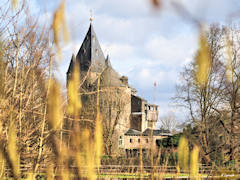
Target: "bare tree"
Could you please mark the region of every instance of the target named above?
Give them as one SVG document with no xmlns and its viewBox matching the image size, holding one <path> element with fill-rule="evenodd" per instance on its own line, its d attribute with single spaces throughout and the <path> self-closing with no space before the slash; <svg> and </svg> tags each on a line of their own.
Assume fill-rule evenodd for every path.
<svg viewBox="0 0 240 180">
<path fill-rule="evenodd" d="M 15 17 L 9 16 L 10 19 L 8 23 L 4 20 L 6 27 L 1 27 L 9 30 L 4 32 L 4 40 L 2 41 L 1 52 L 1 79 L 0 116 L 1 125 L 2 125 L 1 139 L 4 144 L 7 144 L 10 125 L 14 123 L 16 128 L 18 151 L 20 154 L 21 163 L 32 165 L 43 160 L 45 156 L 39 156 L 39 152 L 46 148 L 44 145 L 46 141 L 46 125 L 43 123 L 46 118 L 46 97 L 47 97 L 45 84 L 49 75 L 49 70 L 51 58 L 51 53 L 48 36 L 49 30 L 38 25 L 37 20 L 35 20 L 22 11 L 18 14 L 24 17 L 19 24 L 16 21 Z M 25 5 L 23 3 L 24 10 L 26 10 Z"/>
<path fill-rule="evenodd" d="M 240 99 L 240 91 L 239 87 L 240 83 L 240 30 L 231 26 L 232 27 L 228 27 L 226 37 L 226 49 L 225 54 L 226 52 L 225 59 L 226 71 L 226 75 L 224 94 L 224 99 L 227 103 L 226 102 L 225 112 L 227 119 L 223 120 L 226 128 L 226 132 L 228 132 L 228 137 L 229 151 L 226 153 L 230 155 L 229 160 L 235 160 L 236 157 L 239 152 L 239 148 L 240 142 L 239 143 L 240 133 L 240 129 L 239 131 L 240 125 L 239 116 L 240 110 L 239 112 L 240 106 L 239 107 Z"/>
<path fill-rule="evenodd" d="M 161 128 L 165 129 L 166 130 L 170 130 L 168 131 L 173 132 L 175 129 L 176 131 L 177 125 L 178 127 L 178 122 L 176 118 L 176 114 L 175 116 L 174 112 L 168 112 L 168 114 L 162 117 L 160 117 Z"/>
<path fill-rule="evenodd" d="M 126 88 L 124 87 L 115 87 L 113 88 L 104 88 L 100 98 L 101 105 L 100 107 L 103 119 L 103 137 L 105 153 L 108 155 L 112 155 L 112 150 L 117 147 L 118 139 L 119 138 L 116 134 L 117 130 L 117 125 L 120 123 L 121 126 L 126 126 L 123 124 L 121 124 L 120 119 L 124 115 L 124 111 L 127 103 L 128 103 L 128 98 L 125 98 L 129 95 L 126 92 Z"/>
<path fill-rule="evenodd" d="M 225 28 L 221 28 L 216 25 L 212 25 L 209 32 L 202 35 L 206 38 L 206 43 L 199 45 L 202 46 L 207 46 L 207 49 L 209 49 L 209 55 L 210 67 L 206 82 L 203 86 L 196 81 L 196 75 L 199 64 L 193 62 L 186 66 L 183 71 L 180 75 L 181 80 L 181 84 L 177 85 L 177 94 L 175 98 L 181 105 L 189 110 L 190 119 L 193 124 L 193 126 L 197 127 L 198 136 L 198 140 L 195 140 L 195 143 L 200 145 L 202 153 L 206 155 L 210 159 L 208 154 L 212 151 L 210 142 L 211 140 L 211 134 L 213 129 L 210 124 L 217 113 L 216 110 L 224 106 L 225 102 L 223 96 L 224 98 L 224 94 L 225 72 L 225 68 L 223 62 L 223 58 L 224 40 L 223 38 L 226 32 Z M 201 58 L 202 54 L 207 52 L 201 52 L 201 48 L 196 54 L 195 59 Z M 220 121 L 222 119 L 215 118 L 216 121 Z"/>
</svg>

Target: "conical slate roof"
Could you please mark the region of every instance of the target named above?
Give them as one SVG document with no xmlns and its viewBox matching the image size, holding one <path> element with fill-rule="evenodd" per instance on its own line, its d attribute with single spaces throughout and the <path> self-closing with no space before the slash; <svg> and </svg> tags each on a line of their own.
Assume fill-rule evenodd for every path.
<svg viewBox="0 0 240 180">
<path fill-rule="evenodd" d="M 80 72 L 87 72 L 91 66 L 91 71 L 94 72 L 102 72 L 105 64 L 105 58 L 93 28 L 92 24 L 90 24 L 88 31 L 80 48 L 77 54 L 76 59 L 78 62 L 80 66 Z M 74 64 L 70 63 L 69 69 L 67 73 L 67 74 L 72 72 Z"/>
<path fill-rule="evenodd" d="M 103 87 L 125 87 L 120 79 L 120 77 L 118 73 L 110 66 L 109 66 L 105 68 L 100 77 L 100 86 Z"/>
<path fill-rule="evenodd" d="M 72 54 L 71 62 L 70 63 L 67 73 L 68 74 L 72 72 L 73 72 L 74 62 L 75 64 L 76 58 L 74 54 Z"/>
</svg>

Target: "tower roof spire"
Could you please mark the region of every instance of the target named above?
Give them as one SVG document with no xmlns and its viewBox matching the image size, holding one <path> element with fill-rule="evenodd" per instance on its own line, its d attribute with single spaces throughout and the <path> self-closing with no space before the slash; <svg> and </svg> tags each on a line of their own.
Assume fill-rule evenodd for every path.
<svg viewBox="0 0 240 180">
<path fill-rule="evenodd" d="M 91 24 L 93 21 L 93 13 L 91 9 L 90 11 L 90 18 L 89 19 Z"/>
<path fill-rule="evenodd" d="M 72 58 L 73 60 L 71 64 L 70 62 L 70 66 L 67 74 L 71 73 L 72 70 L 75 63 L 73 63 L 77 61 L 80 67 L 80 72 L 83 73 L 87 73 L 90 68 L 92 72 L 96 72 L 98 73 L 102 72 L 102 71 L 105 66 L 105 58 L 97 38 L 93 28 L 93 26 L 91 22 L 88 31 L 80 48 L 76 56 L 77 57 Z"/>
</svg>

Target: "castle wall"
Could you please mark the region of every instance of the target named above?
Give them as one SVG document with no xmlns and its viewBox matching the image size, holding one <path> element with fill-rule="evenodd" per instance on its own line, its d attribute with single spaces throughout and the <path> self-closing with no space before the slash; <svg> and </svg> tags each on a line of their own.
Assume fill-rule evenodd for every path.
<svg viewBox="0 0 240 180">
<path fill-rule="evenodd" d="M 142 149 L 150 149 L 151 147 L 151 138 L 148 136 L 125 136 L 124 139 L 124 149 L 140 149 L 140 146 L 142 146 Z M 153 138 L 152 147 L 154 152 L 158 152 L 159 148 L 159 147 L 156 142 L 156 141 L 167 137 L 168 136 L 153 136 Z"/>
<path fill-rule="evenodd" d="M 134 95 L 131 95 L 131 129 L 133 129 L 137 130 L 142 131 L 142 124 L 143 116 L 142 118 L 144 111 L 143 113 L 142 104 L 143 103 L 142 99 Z"/>
<path fill-rule="evenodd" d="M 113 150 L 114 150 L 113 153 L 118 154 L 124 153 L 123 144 L 124 146 L 124 134 L 130 127 L 131 108 L 131 89 L 127 87 L 122 87 L 121 89 L 123 90 L 124 94 L 123 98 L 122 96 L 124 103 L 124 108 L 123 108 L 119 118 L 118 123 L 116 126 L 116 127 L 113 139 L 114 139 Z M 123 142 L 119 144 L 119 141 L 121 141 Z"/>
<path fill-rule="evenodd" d="M 147 117 L 146 112 L 146 105 L 147 105 L 145 101 L 143 101 L 142 104 L 142 113 L 143 111 L 142 117 L 142 121 L 141 125 L 142 127 L 141 131 L 144 132 L 148 127 Z"/>
</svg>

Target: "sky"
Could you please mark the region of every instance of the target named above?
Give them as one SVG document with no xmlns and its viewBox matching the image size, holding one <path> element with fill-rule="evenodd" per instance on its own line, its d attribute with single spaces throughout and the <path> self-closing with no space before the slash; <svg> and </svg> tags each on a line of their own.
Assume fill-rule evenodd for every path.
<svg viewBox="0 0 240 180">
<path fill-rule="evenodd" d="M 185 65 L 191 61 L 198 47 L 198 27 L 183 16 L 171 4 L 174 0 L 162 0 L 161 8 L 157 9 L 153 8 L 149 0 L 66 0 L 66 18 L 71 37 L 70 42 L 62 48 L 63 56 L 63 60 L 59 62 L 59 67 L 56 75 L 63 85 L 65 85 L 66 73 L 72 55 L 77 53 L 86 34 L 89 26 L 90 11 L 92 11 L 93 17 L 93 26 L 105 56 L 109 54 L 112 66 L 121 75 L 128 76 L 129 84 L 137 89 L 138 95 L 149 101 L 149 103 L 155 103 L 159 105 L 159 117 L 165 116 L 170 112 L 175 113 L 178 121 L 182 122 L 187 118 L 187 114 L 186 110 L 178 108 L 171 99 L 175 94 L 175 87 L 177 83 L 180 83 L 179 74 Z M 176 0 L 179 3 L 194 17 L 198 19 L 207 26 L 211 23 L 227 24 L 232 18 L 238 18 L 237 12 L 240 10 L 240 0 Z M 40 12 L 40 21 L 45 22 L 51 22 L 54 10 L 58 7 L 60 0 L 51 1 L 43 0 L 31 0 L 30 5 L 36 14 Z M 154 98 L 154 81 L 157 85 L 156 90 L 156 98 Z"/>
</svg>

